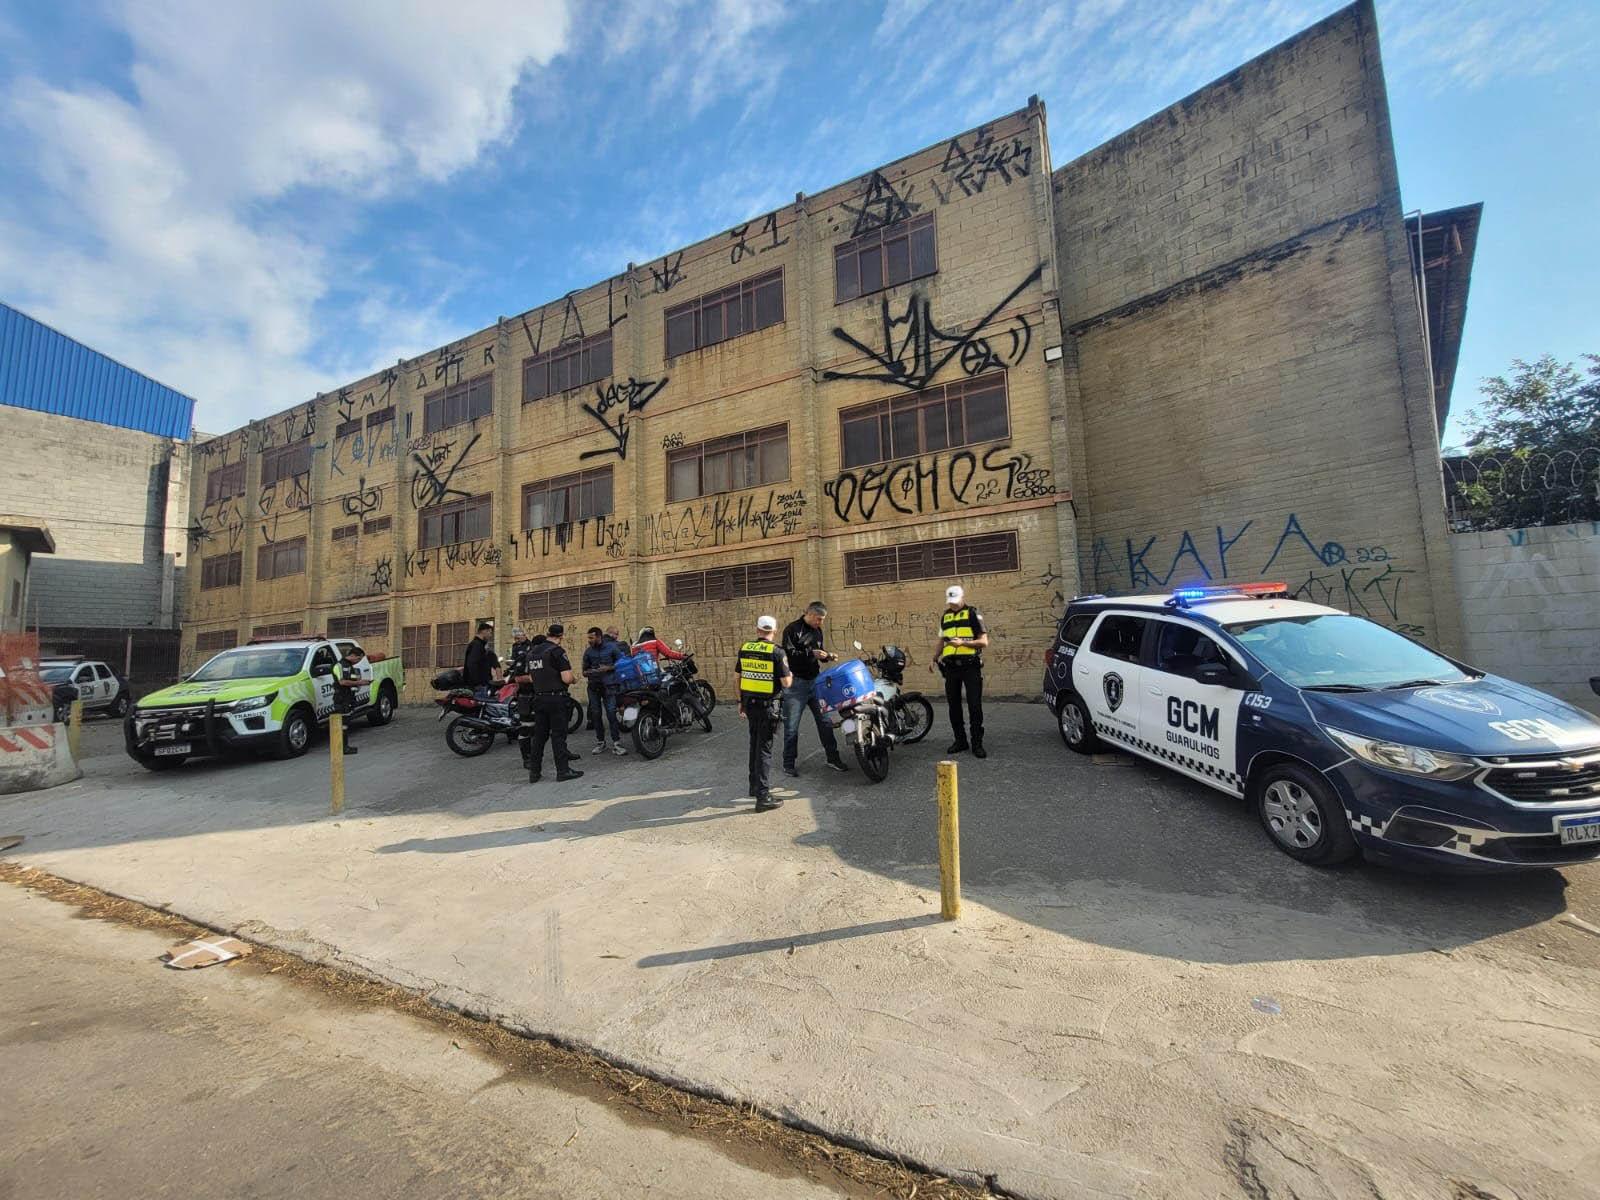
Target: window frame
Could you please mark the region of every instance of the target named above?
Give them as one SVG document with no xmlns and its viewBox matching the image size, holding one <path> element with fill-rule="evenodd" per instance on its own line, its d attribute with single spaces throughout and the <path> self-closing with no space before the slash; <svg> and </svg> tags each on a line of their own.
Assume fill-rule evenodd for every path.
<svg viewBox="0 0 1600 1200">
<path fill-rule="evenodd" d="M 428 624 L 405 626 L 401 627 L 402 669 L 423 668 L 428 660 L 433 659 L 433 626 Z"/>
<path fill-rule="evenodd" d="M 705 440 L 691 445 L 671 449 L 666 452 L 665 487 L 668 503 L 687 502 L 713 495 L 723 494 L 789 482 L 793 472 L 793 464 L 789 449 L 789 425 L 787 421 Z M 758 470 L 763 458 L 759 447 L 781 441 L 784 448 L 784 474 L 780 477 L 749 480 L 735 484 L 730 481 L 730 485 L 707 488 L 705 467 L 708 446 L 715 455 L 749 454 L 754 449 Z M 696 462 L 697 490 L 692 494 L 677 494 L 674 466 L 691 461 Z M 766 436 L 781 430 L 781 438 Z M 736 447 L 732 443 L 737 440 L 742 444 Z"/>
<path fill-rule="evenodd" d="M 613 332 L 609 329 L 580 339 L 574 339 L 551 349 L 524 357 L 522 361 L 521 386 L 521 403 L 525 405 L 599 382 L 612 376 L 615 370 Z M 568 364 L 576 360 L 576 369 L 568 368 L 567 382 L 557 389 L 550 386 L 556 363 Z M 531 382 L 543 367 L 543 383 L 538 384 Z"/>
<path fill-rule="evenodd" d="M 732 564 L 693 571 L 672 573 L 666 576 L 666 605 L 715 602 L 767 596 L 792 594 L 794 590 L 793 558 L 784 558 Z M 773 576 L 770 582 L 751 590 L 751 574 L 756 570 Z M 717 585 L 716 594 L 712 594 L 713 584 Z"/>
<path fill-rule="evenodd" d="M 931 579 L 1009 573 L 1021 570 L 1020 541 L 1018 530 L 1007 529 L 940 539 L 922 539 L 844 552 L 845 587 L 876 587 Z M 989 565 L 993 546 L 980 544 L 1002 542 L 1005 548 L 1005 557 L 1001 565 Z"/>
<path fill-rule="evenodd" d="M 392 526 L 392 517 L 388 515 L 367 519 L 362 522 L 361 531 L 363 535 L 372 535 L 389 530 Z"/>
<path fill-rule="evenodd" d="M 460 380 L 456 383 L 425 394 L 423 398 L 423 434 L 429 435 L 472 422 L 484 417 L 492 417 L 494 412 L 494 373 L 490 371 Z M 455 404 L 461 405 L 452 420 L 451 407 Z M 440 423 L 433 424 L 436 416 Z"/>
<path fill-rule="evenodd" d="M 1080 648 L 1094 625 L 1096 619 L 1099 614 L 1095 612 L 1073 614 L 1064 618 L 1058 640 L 1063 645 L 1076 649 Z M 1085 623 L 1081 634 L 1076 641 L 1072 640 L 1069 631 L 1073 624 L 1080 621 Z"/>
<path fill-rule="evenodd" d="M 207 472 L 205 506 L 246 494 L 246 463 L 242 458 L 239 462 L 214 468 Z"/>
<path fill-rule="evenodd" d="M 260 487 L 267 488 L 281 482 L 309 475 L 311 471 L 312 455 L 312 445 L 308 439 L 282 446 L 274 447 L 263 452 L 261 456 L 261 472 Z"/>
<path fill-rule="evenodd" d="M 521 593 L 518 597 L 518 623 L 527 626 L 547 625 L 554 621 L 563 621 L 580 614 L 615 612 L 616 602 L 616 584 L 614 580 L 602 580 L 561 587 Z"/>
<path fill-rule="evenodd" d="M 239 636 L 237 628 L 224 629 L 200 632 L 196 634 L 195 653 L 213 656 L 223 650 L 237 648 L 239 644 Z"/>
<path fill-rule="evenodd" d="M 417 513 L 417 550 L 436 549 L 490 539 L 493 535 L 493 493 L 489 492 L 420 509 Z M 462 534 L 468 518 L 480 510 L 484 511 L 482 532 L 445 539 L 445 524 L 447 520 L 454 520 L 456 534 Z M 430 521 L 437 521 L 437 540 L 427 541 L 427 530 Z"/>
<path fill-rule="evenodd" d="M 1110 612 L 1103 615 L 1102 619 L 1095 627 L 1094 636 L 1089 645 L 1089 653 L 1105 658 L 1135 666 L 1143 665 L 1144 648 L 1150 635 L 1150 631 L 1154 618 L 1150 616 L 1124 612 Z M 1138 645 L 1134 648 L 1132 657 L 1127 657 L 1101 649 L 1100 642 L 1107 627 L 1114 621 L 1134 621 L 1139 623 L 1141 627 Z"/>
<path fill-rule="evenodd" d="M 461 666 L 464 661 L 465 651 L 472 638 L 471 621 L 439 622 L 434 627 L 434 667 L 441 670 Z M 453 640 L 459 633 L 460 641 L 446 640 L 447 636 Z M 451 653 L 446 655 L 447 647 Z"/>
<path fill-rule="evenodd" d="M 387 639 L 389 635 L 389 615 L 387 610 L 379 609 L 327 617 L 326 633 L 329 640 L 344 639 L 360 643 L 366 640 Z"/>
<path fill-rule="evenodd" d="M 242 585 L 242 549 L 222 554 L 202 557 L 200 590 L 215 590 Z M 218 574 L 226 577 L 219 581 Z"/>
<path fill-rule="evenodd" d="M 610 465 L 530 482 L 522 486 L 520 516 L 523 531 L 541 530 L 612 515 L 615 511 L 614 470 Z M 535 524 L 530 521 L 529 502 L 542 493 L 546 498 L 547 514 L 551 507 L 549 498 L 559 490 L 565 495 L 568 515 L 565 519 Z M 582 497 L 586 488 L 592 496 L 598 495 L 598 485 L 604 480 L 605 503 L 603 508 L 575 514 L 573 509 L 582 507 Z M 574 493 L 579 498 L 575 504 L 570 498 Z M 591 504 L 597 504 L 598 500 L 591 500 Z"/>
<path fill-rule="evenodd" d="M 838 411 L 840 469 L 847 470 L 1008 440 L 1012 437 L 1009 401 L 1009 373 L 1001 370 L 869 401 Z M 972 426 L 968 406 L 973 395 L 987 396 L 998 383 L 1005 428 L 1002 434 L 974 439 L 968 436 Z M 878 457 L 853 458 L 850 451 L 850 426 L 877 422 Z M 897 420 L 909 412 L 915 414 L 916 447 L 903 453 L 897 442 Z M 931 446 L 929 440 L 930 418 L 935 411 L 939 411 L 945 435 L 943 445 Z M 960 424 L 959 441 L 949 435 L 958 412 Z"/>
<path fill-rule="evenodd" d="M 257 547 L 256 581 L 271 581 L 305 574 L 306 568 L 306 536 L 299 536 L 262 544 Z M 296 553 L 298 557 L 298 565 L 282 571 L 278 569 L 279 554 Z M 268 561 L 272 564 L 267 574 L 262 571 L 263 563 Z"/>
<path fill-rule="evenodd" d="M 936 213 L 928 212 L 907 217 L 890 225 L 880 227 L 834 245 L 833 276 L 836 306 L 937 274 L 939 269 Z M 890 268 L 890 245 L 904 242 L 908 273 L 902 278 L 892 280 Z M 876 262 L 877 282 L 872 288 L 863 286 L 862 258 L 872 252 Z M 853 261 L 855 288 L 846 295 L 842 288 L 841 263 L 845 258 Z M 928 232 L 925 270 L 917 270 L 918 256 L 912 239 L 924 231 Z"/>
<path fill-rule="evenodd" d="M 785 272 L 781 265 L 666 308 L 663 314 L 663 354 L 666 361 L 786 323 Z M 777 286 L 777 315 L 763 323 L 759 314 L 758 293 L 775 282 Z M 675 350 L 672 333 L 674 321 L 689 321 L 689 343 Z M 739 329 L 732 333 L 728 314 L 731 310 L 738 313 Z M 717 314 L 714 322 L 706 315 L 714 309 Z"/>
</svg>

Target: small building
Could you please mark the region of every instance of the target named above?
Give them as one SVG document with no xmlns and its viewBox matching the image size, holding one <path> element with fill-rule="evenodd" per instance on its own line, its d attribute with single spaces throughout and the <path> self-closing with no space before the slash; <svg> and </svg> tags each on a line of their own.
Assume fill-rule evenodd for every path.
<svg viewBox="0 0 1600 1200">
<path fill-rule="evenodd" d="M 0 633 L 23 632 L 23 615 L 27 609 L 32 558 L 37 554 L 54 554 L 55 542 L 45 521 L 19 515 L 0 513 Z"/>
</svg>

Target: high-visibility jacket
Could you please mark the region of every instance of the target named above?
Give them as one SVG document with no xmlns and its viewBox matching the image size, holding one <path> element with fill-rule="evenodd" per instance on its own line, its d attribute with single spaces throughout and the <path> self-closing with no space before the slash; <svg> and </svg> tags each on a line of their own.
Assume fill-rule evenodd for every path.
<svg viewBox="0 0 1600 1200">
<path fill-rule="evenodd" d="M 738 661 L 739 675 L 739 689 L 741 694 L 762 697 L 772 697 L 776 692 L 777 649 L 774 643 L 762 640 L 753 640 L 745 642 L 740 648 Z"/>
<path fill-rule="evenodd" d="M 946 611 L 941 615 L 940 630 L 941 637 L 972 639 L 978 635 L 972 608 L 965 606 L 953 611 Z M 978 655 L 979 649 L 971 645 L 955 646 L 944 644 L 941 650 L 941 658 L 946 660 L 967 658 Z"/>
</svg>

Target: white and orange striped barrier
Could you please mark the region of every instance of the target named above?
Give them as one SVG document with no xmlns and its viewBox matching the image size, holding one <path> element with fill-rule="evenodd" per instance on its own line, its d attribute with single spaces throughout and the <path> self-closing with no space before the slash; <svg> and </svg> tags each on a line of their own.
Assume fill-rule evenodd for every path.
<svg viewBox="0 0 1600 1200">
<path fill-rule="evenodd" d="M 82 773 L 70 750 L 67 726 L 62 723 L 45 723 L 0 727 L 0 795 L 48 788 L 80 778 Z"/>
</svg>

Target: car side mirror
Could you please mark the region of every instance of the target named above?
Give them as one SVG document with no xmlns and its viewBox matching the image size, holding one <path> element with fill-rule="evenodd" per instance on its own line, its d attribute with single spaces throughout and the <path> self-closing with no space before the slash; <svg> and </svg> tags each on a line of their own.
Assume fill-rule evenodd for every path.
<svg viewBox="0 0 1600 1200">
<path fill-rule="evenodd" d="M 684 644 L 683 640 L 680 637 L 679 639 L 675 639 L 674 644 L 675 647 L 681 649 Z"/>
<path fill-rule="evenodd" d="M 863 649 L 862 643 L 855 641 L 852 643 L 855 650 L 860 651 Z"/>
<path fill-rule="evenodd" d="M 1194 676 L 1196 682 L 1208 685 L 1228 687 L 1237 686 L 1236 676 L 1228 665 L 1216 662 L 1208 662 L 1200 665 L 1195 671 Z"/>
</svg>

